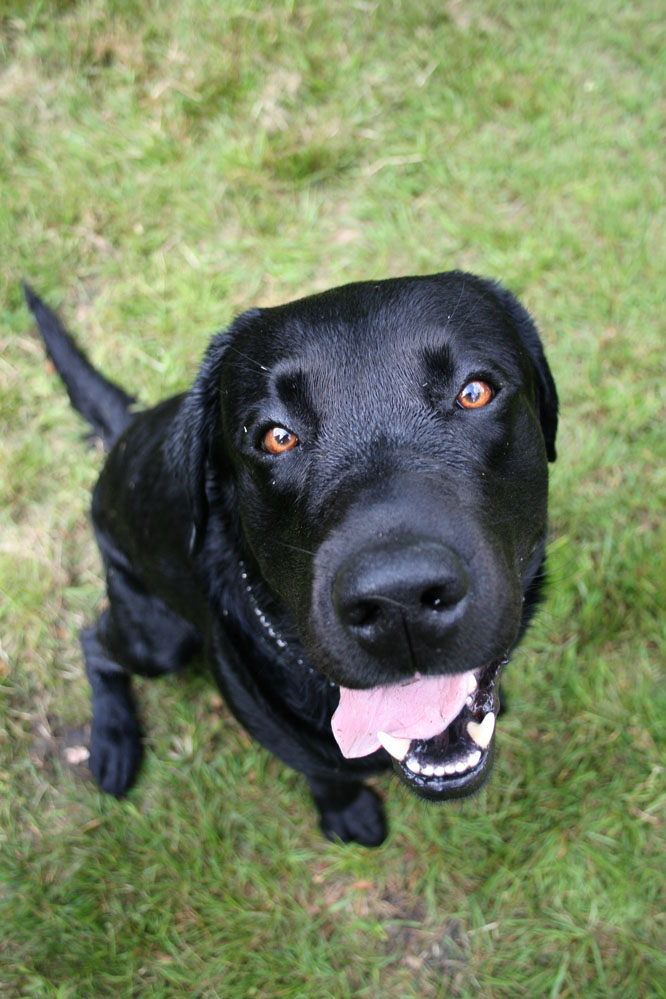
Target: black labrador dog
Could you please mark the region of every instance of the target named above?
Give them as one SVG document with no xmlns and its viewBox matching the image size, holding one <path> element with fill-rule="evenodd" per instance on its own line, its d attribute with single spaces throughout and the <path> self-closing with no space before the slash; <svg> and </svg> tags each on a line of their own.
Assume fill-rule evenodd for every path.
<svg viewBox="0 0 666 999">
<path fill-rule="evenodd" d="M 93 520 L 107 575 L 109 607 L 81 637 L 92 693 L 91 769 L 100 787 L 118 797 L 126 793 L 141 760 L 141 738 L 130 689 L 130 674 L 157 675 L 178 669 L 203 650 L 231 711 L 258 741 L 309 781 L 325 835 L 376 846 L 387 833 L 380 799 L 362 780 L 392 765 L 402 781 L 420 797 L 436 800 L 465 796 L 480 788 L 492 767 L 499 673 L 528 623 L 542 584 L 546 537 L 548 461 L 554 461 L 558 398 L 535 326 L 525 309 L 500 285 L 459 271 L 353 284 L 281 306 L 247 311 L 212 340 L 191 391 L 135 415 L 134 399 L 95 371 L 48 308 L 26 287 L 26 294 L 47 348 L 74 404 L 111 449 L 91 503 Z"/>
</svg>

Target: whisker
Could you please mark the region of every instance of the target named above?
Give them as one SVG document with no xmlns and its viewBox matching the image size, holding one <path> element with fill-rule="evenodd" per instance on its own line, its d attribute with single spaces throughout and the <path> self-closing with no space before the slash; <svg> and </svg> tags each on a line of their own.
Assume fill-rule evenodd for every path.
<svg viewBox="0 0 666 999">
<path fill-rule="evenodd" d="M 315 557 L 315 552 L 309 550 L 277 539 L 276 543 L 282 546 L 298 552 L 306 554 Z"/>
<path fill-rule="evenodd" d="M 268 368 L 248 355 L 247 355 L 233 345 L 228 345 L 227 349 L 234 351 L 240 356 L 263 371 L 268 371 Z"/>
</svg>

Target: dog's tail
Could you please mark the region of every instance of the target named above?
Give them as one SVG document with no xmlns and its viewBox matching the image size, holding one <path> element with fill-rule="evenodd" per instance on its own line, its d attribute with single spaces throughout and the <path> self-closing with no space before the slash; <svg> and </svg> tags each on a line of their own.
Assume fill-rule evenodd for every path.
<svg viewBox="0 0 666 999">
<path fill-rule="evenodd" d="M 94 368 L 76 345 L 54 312 L 48 308 L 28 285 L 23 284 L 28 305 L 33 314 L 49 355 L 65 386 L 73 407 L 91 424 L 95 433 L 101 437 L 107 450 L 112 445 L 132 419 L 131 408 L 136 400 L 103 376 Z"/>
</svg>

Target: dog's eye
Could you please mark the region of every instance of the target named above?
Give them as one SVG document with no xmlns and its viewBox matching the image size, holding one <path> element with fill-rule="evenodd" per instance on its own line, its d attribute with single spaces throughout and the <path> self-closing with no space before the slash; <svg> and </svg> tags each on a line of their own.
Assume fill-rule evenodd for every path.
<svg viewBox="0 0 666 999">
<path fill-rule="evenodd" d="M 287 429 L 279 426 L 272 426 L 264 434 L 261 441 L 261 446 L 264 451 L 273 455 L 278 455 L 295 448 L 299 442 L 297 436 Z"/>
<path fill-rule="evenodd" d="M 456 402 L 462 409 L 472 409 L 481 408 L 487 405 L 494 397 L 495 393 L 492 387 L 485 382 L 478 380 L 473 380 L 466 385 L 457 396 Z"/>
</svg>

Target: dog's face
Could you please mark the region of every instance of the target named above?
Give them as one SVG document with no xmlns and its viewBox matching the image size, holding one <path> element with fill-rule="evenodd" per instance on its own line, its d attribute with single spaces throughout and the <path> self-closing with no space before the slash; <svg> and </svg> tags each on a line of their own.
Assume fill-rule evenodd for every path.
<svg viewBox="0 0 666 999">
<path fill-rule="evenodd" d="M 341 688 L 341 705 L 333 727 L 344 755 L 361 757 L 383 745 L 392 753 L 399 775 L 423 796 L 434 798 L 468 794 L 482 783 L 492 763 L 497 671 L 517 639 L 524 616 L 524 600 L 543 562 L 546 528 L 547 460 L 553 457 L 557 397 L 530 317 L 506 291 L 468 275 L 452 274 L 353 285 L 278 308 L 249 313 L 236 322 L 220 347 L 221 421 L 215 451 L 231 464 L 244 535 L 266 583 L 289 609 L 313 664 Z"/>
</svg>

